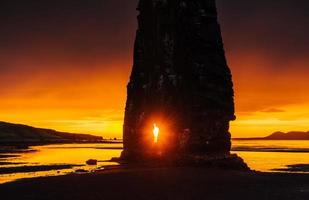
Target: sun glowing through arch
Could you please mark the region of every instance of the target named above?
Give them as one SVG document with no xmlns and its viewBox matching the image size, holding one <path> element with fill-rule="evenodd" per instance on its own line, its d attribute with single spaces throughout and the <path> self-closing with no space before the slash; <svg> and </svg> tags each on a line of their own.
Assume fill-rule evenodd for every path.
<svg viewBox="0 0 309 200">
<path fill-rule="evenodd" d="M 158 143 L 159 131 L 160 131 L 159 127 L 155 124 L 153 126 L 153 133 L 154 139 L 154 143 Z"/>
</svg>

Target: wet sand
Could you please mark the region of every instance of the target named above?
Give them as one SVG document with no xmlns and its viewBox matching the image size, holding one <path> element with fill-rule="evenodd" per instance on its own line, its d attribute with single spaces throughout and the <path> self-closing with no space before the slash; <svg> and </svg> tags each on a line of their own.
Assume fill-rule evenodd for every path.
<svg viewBox="0 0 309 200">
<path fill-rule="evenodd" d="M 19 173 L 34 172 L 38 172 L 54 170 L 68 169 L 72 169 L 74 167 L 79 167 L 84 165 L 60 164 L 58 165 L 47 165 L 29 166 L 24 166 L 6 167 L 0 167 L 0 175 L 3 174 L 10 174 Z M 8 164 L 12 164 L 14 163 L 10 163 Z M 1 162 L 0 164 L 1 166 Z"/>
<path fill-rule="evenodd" d="M 260 173 L 235 171 L 206 168 L 192 167 L 183 167 L 179 168 L 161 168 L 145 169 L 141 168 L 127 169 L 115 169 L 98 172 L 91 174 L 73 174 L 64 176 L 27 179 L 15 182 L 0 185 L 0 195 L 1 199 L 55 200 L 70 199 L 74 200 L 115 199 L 216 199 L 242 199 L 259 200 L 268 199 L 272 200 L 281 199 L 302 200 L 309 199 L 309 174 Z"/>
</svg>

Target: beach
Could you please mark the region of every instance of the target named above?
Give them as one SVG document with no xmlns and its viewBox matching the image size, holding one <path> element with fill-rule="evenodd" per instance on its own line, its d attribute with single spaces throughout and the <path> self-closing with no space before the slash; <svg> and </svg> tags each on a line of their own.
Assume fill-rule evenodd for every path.
<svg viewBox="0 0 309 200">
<path fill-rule="evenodd" d="M 111 199 L 215 199 L 248 199 L 253 200 L 272 199 L 287 199 L 300 200 L 309 199 L 309 174 L 277 173 L 264 173 L 236 171 L 210 168 L 190 167 L 172 168 L 122 168 L 102 171 L 89 174 L 72 174 L 63 176 L 26 179 L 0 185 L 0 193 L 1 199 L 19 199 L 36 200 L 40 199 L 49 200 L 76 199 L 74 200 Z"/>
<path fill-rule="evenodd" d="M 272 199 L 302 199 L 309 199 L 309 166 L 307 146 L 309 142 L 303 141 L 233 141 L 234 152 L 240 155 L 253 171 L 239 171 L 205 167 L 161 167 L 153 167 L 159 165 L 153 165 L 146 167 L 135 164 L 127 165 L 118 165 L 107 160 L 119 156 L 122 150 L 122 144 L 74 144 L 48 145 L 32 147 L 29 152 L 19 154 L 14 158 L 3 158 L 0 168 L 2 183 L 0 187 L 0 199 L 52 200 L 71 199 L 77 200 L 106 199 L 218 199 Z M 98 165 L 94 166 L 85 166 L 85 161 L 90 158 L 95 158 L 99 160 Z M 86 173 L 76 173 L 80 169 L 84 169 Z M 10 157 L 11 154 L 3 154 Z M 13 151 L 12 155 L 17 153 Z"/>
<path fill-rule="evenodd" d="M 0 153 L 0 184 L 26 178 L 32 178 L 46 176 L 57 176 L 79 171 L 84 171 L 93 172 L 107 166 L 117 166 L 119 163 L 109 162 L 112 158 L 120 156 L 122 149 L 122 144 L 112 144 L 101 143 L 97 144 L 60 144 L 36 146 L 29 147 L 28 149 L 9 152 Z M 264 172 L 286 172 L 309 173 L 309 141 L 266 141 L 262 140 L 238 141 L 233 140 L 232 154 L 238 154 L 245 161 L 252 170 Z M 86 161 L 90 159 L 94 159 L 98 160 L 97 165 L 87 165 Z"/>
</svg>

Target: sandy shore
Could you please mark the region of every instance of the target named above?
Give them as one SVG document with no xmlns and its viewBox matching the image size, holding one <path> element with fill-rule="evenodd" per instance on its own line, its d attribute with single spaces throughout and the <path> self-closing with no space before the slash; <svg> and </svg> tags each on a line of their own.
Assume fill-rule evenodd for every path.
<svg viewBox="0 0 309 200">
<path fill-rule="evenodd" d="M 30 200 L 34 199 L 55 200 L 70 199 L 74 200 L 111 199 L 212 199 L 248 199 L 252 200 L 271 199 L 269 200 L 281 199 L 302 200 L 309 199 L 309 175 L 301 174 L 262 173 L 244 172 L 204 168 L 182 167 L 184 168 L 167 168 L 145 169 L 117 169 L 104 171 L 91 174 L 74 174 L 56 177 L 38 178 L 24 180 L 0 185 L 0 195 L 1 199 L 23 199 Z"/>
<path fill-rule="evenodd" d="M 64 164 L 60 164 L 58 165 L 47 165 L 29 166 L 25 166 L 7 167 L 0 167 L 0 175 L 3 174 L 8 174 L 21 173 L 25 173 L 29 172 L 30 173 L 46 171 L 55 170 L 67 169 L 71 169 L 74 167 L 79 167 L 84 165 L 76 165 Z M 0 164 L 1 166 L 1 161 Z M 8 163 L 11 164 L 13 163 Z"/>
</svg>

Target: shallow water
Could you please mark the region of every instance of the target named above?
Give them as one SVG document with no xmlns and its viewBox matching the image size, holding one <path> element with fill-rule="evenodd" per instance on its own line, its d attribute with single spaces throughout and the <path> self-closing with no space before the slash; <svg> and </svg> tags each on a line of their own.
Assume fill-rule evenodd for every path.
<svg viewBox="0 0 309 200">
<path fill-rule="evenodd" d="M 53 145 L 35 146 L 31 148 L 37 151 L 26 153 L 20 153 L 18 157 L 9 158 L 5 159 L 0 159 L 1 162 L 23 163 L 18 165 L 14 164 L 8 164 L 0 165 L 0 168 L 8 167 L 25 166 L 55 165 L 65 164 L 84 165 L 82 166 L 74 167 L 71 169 L 66 169 L 35 172 L 7 174 L 0 174 L 0 183 L 4 183 L 18 179 L 25 178 L 47 176 L 61 175 L 74 172 L 79 169 L 86 170 L 90 172 L 97 169 L 100 169 L 105 166 L 114 165 L 118 165 L 118 163 L 112 162 L 107 161 L 114 157 L 119 157 L 121 152 L 122 144 L 56 144 L 58 145 Z M 85 162 L 90 159 L 95 159 L 99 161 L 97 166 L 90 166 L 85 164 Z"/>
<path fill-rule="evenodd" d="M 244 159 L 251 169 L 259 171 L 267 172 L 280 171 L 276 169 L 287 169 L 287 165 L 305 164 L 309 164 L 309 141 L 301 140 L 277 140 L 233 140 L 233 151 L 232 152 L 237 154 Z"/>
<path fill-rule="evenodd" d="M 54 170 L 34 172 L 7 174 L 0 174 L 0 183 L 10 182 L 17 179 L 44 176 L 49 176 L 62 175 L 74 172 L 78 169 L 83 169 L 90 172 L 108 165 L 117 165 L 117 163 L 107 162 L 109 160 L 114 157 L 119 157 L 121 152 L 122 144 L 58 144 L 56 145 L 48 145 L 31 147 L 37 151 L 25 153 L 18 153 L 19 157 L 7 158 L 0 159 L 0 162 L 5 162 L 20 163 L 22 164 L 6 164 L 0 165 L 0 168 L 6 167 L 27 166 L 53 165 L 66 164 L 83 165 L 70 169 Z M 287 169 L 286 165 L 303 164 L 309 164 L 309 141 L 277 141 L 255 140 L 237 141 L 233 140 L 233 153 L 236 153 L 244 159 L 251 169 L 264 172 L 277 171 L 273 169 Z M 89 166 L 84 163 L 89 159 L 97 159 L 99 161 L 97 166 Z"/>
</svg>

